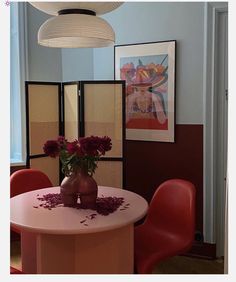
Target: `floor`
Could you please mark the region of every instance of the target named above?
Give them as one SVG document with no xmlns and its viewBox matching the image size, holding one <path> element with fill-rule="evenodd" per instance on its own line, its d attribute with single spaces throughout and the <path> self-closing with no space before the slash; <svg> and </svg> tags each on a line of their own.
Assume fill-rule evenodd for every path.
<svg viewBox="0 0 236 282">
<path fill-rule="evenodd" d="M 153 273 L 156 274 L 224 274 L 224 263 L 223 259 L 213 260 L 208 260 L 200 258 L 195 258 L 183 256 L 177 256 L 160 263 L 159 264 L 155 269 Z"/>
<path fill-rule="evenodd" d="M 161 263 L 156 267 L 153 273 L 156 274 L 224 274 L 224 263 L 222 259 L 214 260 L 208 260 L 189 257 L 183 256 L 176 256 Z M 11 242 L 11 266 L 12 266 L 18 269 L 21 269 L 20 243 L 19 241 Z"/>
<path fill-rule="evenodd" d="M 20 245 L 20 241 L 13 241 L 12 243 L 11 241 L 10 258 L 11 266 L 20 270 L 21 270 L 21 260 Z"/>
</svg>

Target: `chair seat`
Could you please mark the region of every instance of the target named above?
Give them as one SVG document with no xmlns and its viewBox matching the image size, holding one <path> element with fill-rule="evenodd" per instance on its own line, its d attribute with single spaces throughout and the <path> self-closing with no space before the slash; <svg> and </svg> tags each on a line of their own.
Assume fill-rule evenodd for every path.
<svg viewBox="0 0 236 282">
<path fill-rule="evenodd" d="M 158 262 L 170 257 L 181 254 L 188 250 L 191 246 L 192 242 L 191 241 L 187 242 L 184 238 L 176 236 L 174 233 L 168 233 L 158 230 L 153 227 L 145 225 L 141 225 L 135 228 L 134 235 L 134 244 L 135 254 L 134 256 L 135 264 L 139 274 L 151 273 L 154 267 Z"/>
<path fill-rule="evenodd" d="M 151 274 L 155 265 L 159 262 L 173 256 L 181 254 L 188 250 L 191 246 L 194 238 L 195 222 L 195 199 L 196 191 L 195 187 L 191 182 L 181 179 L 170 179 L 160 185 L 155 192 L 152 198 L 147 215 L 143 224 L 135 228 L 134 233 L 134 254 L 135 270 L 140 274 Z"/>
</svg>

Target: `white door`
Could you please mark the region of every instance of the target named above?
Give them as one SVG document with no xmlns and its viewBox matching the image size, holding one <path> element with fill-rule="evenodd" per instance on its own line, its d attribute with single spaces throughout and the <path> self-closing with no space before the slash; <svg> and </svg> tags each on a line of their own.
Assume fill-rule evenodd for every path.
<svg viewBox="0 0 236 282">
<path fill-rule="evenodd" d="M 215 123 L 216 129 L 216 150 L 215 154 L 216 158 L 216 205 L 216 256 L 219 257 L 224 256 L 224 252 L 225 212 L 225 194 L 227 171 L 227 157 L 228 113 L 228 12 L 218 12 L 217 30 L 216 34 L 217 38 L 216 67 L 216 102 L 217 100 L 216 119 Z"/>
</svg>

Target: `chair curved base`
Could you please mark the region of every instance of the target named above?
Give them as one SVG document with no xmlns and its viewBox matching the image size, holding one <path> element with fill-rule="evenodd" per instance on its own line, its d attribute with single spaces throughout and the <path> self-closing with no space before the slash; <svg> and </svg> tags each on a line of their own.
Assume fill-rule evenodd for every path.
<svg viewBox="0 0 236 282">
<path fill-rule="evenodd" d="M 23 274 L 23 272 L 11 266 L 10 267 L 10 274 Z"/>
</svg>

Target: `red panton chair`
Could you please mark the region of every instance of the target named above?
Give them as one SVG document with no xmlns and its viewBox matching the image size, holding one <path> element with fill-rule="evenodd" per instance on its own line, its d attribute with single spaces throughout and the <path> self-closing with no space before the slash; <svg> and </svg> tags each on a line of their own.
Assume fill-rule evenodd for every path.
<svg viewBox="0 0 236 282">
<path fill-rule="evenodd" d="M 194 239 L 195 227 L 195 198 L 196 193 L 195 186 L 190 182 L 179 179 L 172 179 L 166 181 L 159 186 L 154 195 L 150 203 L 149 209 L 144 223 L 136 227 L 134 233 L 134 247 L 135 257 L 134 255 L 136 271 L 140 274 L 151 274 L 156 264 L 161 261 L 173 256 L 184 253 L 191 248 Z"/>
<path fill-rule="evenodd" d="M 31 191 L 43 188 L 51 187 L 53 186 L 47 175 L 45 174 L 41 171 L 34 169 L 23 169 L 15 172 L 11 175 L 10 180 L 10 197 L 13 197 L 20 194 Z"/>
<path fill-rule="evenodd" d="M 10 177 L 10 197 L 13 197 L 23 193 L 43 188 L 51 187 L 53 186 L 47 175 L 40 171 L 35 169 L 22 169 L 13 173 Z M 11 227 L 11 231 L 13 231 L 17 233 L 21 233 L 20 232 L 17 228 L 13 227 Z"/>
<path fill-rule="evenodd" d="M 22 274 L 24 273 L 19 270 L 15 268 L 10 266 L 10 274 Z"/>
</svg>

